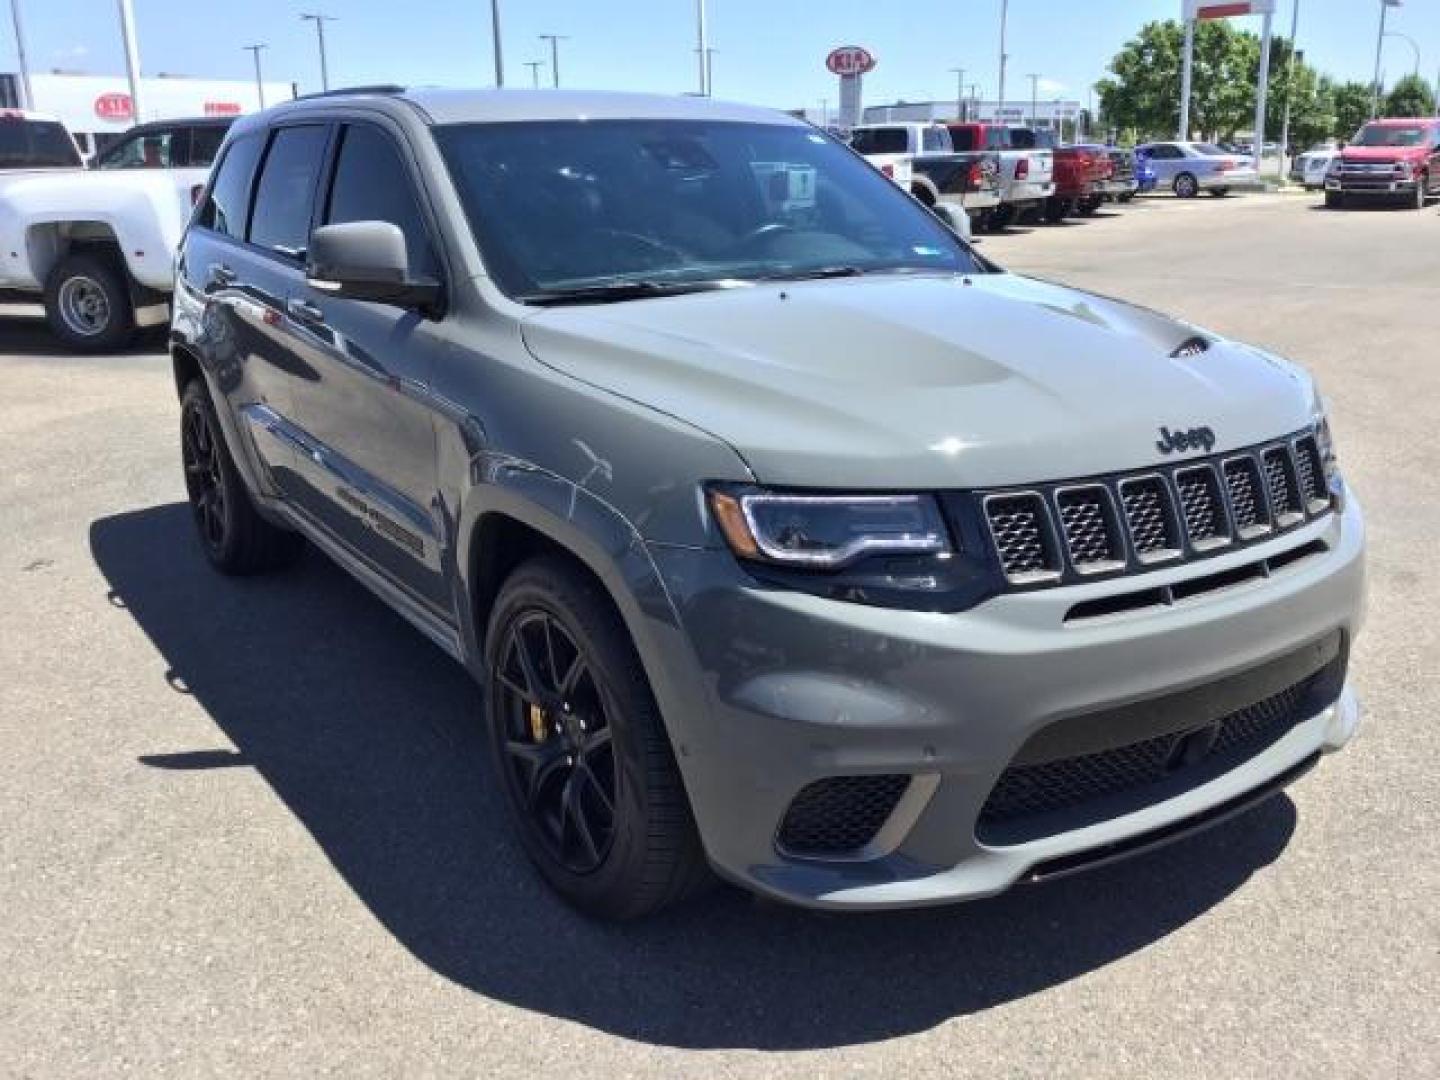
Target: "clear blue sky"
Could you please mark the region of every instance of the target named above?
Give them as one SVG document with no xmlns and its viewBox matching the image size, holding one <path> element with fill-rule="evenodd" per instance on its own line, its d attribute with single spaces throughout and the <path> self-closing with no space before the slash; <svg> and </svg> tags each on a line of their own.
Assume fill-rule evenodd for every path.
<svg viewBox="0 0 1440 1080">
<path fill-rule="evenodd" d="M 232 5 L 207 0 L 135 0 L 143 72 L 250 78 L 249 42 L 267 42 L 266 78 L 298 81 L 303 91 L 319 87 L 313 27 L 298 20 L 298 12 L 321 10 L 340 18 L 328 26 L 332 84 L 390 81 L 417 84 L 482 85 L 492 82 L 489 0 L 248 0 Z M 880 63 L 866 82 L 866 103 L 953 97 L 956 78 L 948 70 L 963 65 L 986 97 L 995 94 L 1000 0 L 709 0 L 715 95 L 780 107 L 817 107 L 820 97 L 835 98 L 835 80 L 823 69 L 823 57 L 836 44 L 866 45 Z M 549 56 L 537 34 L 549 32 L 570 35 L 561 45 L 561 80 L 569 86 L 677 92 L 695 88 L 694 0 L 501 0 L 508 83 L 526 86 L 531 74 L 522 63 Z M 1010 0 L 1011 96 L 1027 96 L 1026 72 L 1045 76 L 1043 95 L 1078 97 L 1101 75 L 1110 57 L 1145 20 L 1179 15 L 1180 0 Z M 124 68 L 114 0 L 20 0 L 32 68 L 120 74 Z M 1341 78 L 1370 78 L 1379 0 L 1301 0 L 1300 42 L 1309 59 Z M 1411 0 L 1390 15 L 1390 28 L 1412 35 L 1421 49 L 1421 73 L 1433 80 L 1440 65 L 1440 0 Z M 1391 80 L 1413 68 L 1413 52 L 1404 40 L 1386 42 L 1384 65 Z M 14 70 L 14 45 L 6 0 L 0 0 L 0 70 Z M 1288 34 L 1291 0 L 1279 0 L 1278 27 Z M 1239 21 L 1258 29 L 1258 18 Z"/>
</svg>

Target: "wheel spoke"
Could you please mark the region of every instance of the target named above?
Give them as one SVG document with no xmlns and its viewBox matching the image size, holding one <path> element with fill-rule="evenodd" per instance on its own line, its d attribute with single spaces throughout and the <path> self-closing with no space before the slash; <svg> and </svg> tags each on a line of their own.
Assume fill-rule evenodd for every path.
<svg viewBox="0 0 1440 1080">
<path fill-rule="evenodd" d="M 572 827 L 568 830 L 562 829 L 562 837 L 566 831 L 573 831 L 582 848 L 587 859 L 587 866 L 592 866 L 600 860 L 600 853 L 594 837 L 580 801 L 580 774 L 577 770 L 568 779 L 562 794 L 562 823 L 567 822 Z"/>
<path fill-rule="evenodd" d="M 516 627 L 513 637 L 513 647 L 524 677 L 530 699 L 539 702 L 544 700 L 544 683 L 530 651 L 530 646 L 521 623 Z"/>
<path fill-rule="evenodd" d="M 592 755 L 611 746 L 611 729 L 606 725 L 588 733 L 582 744 L 581 751 L 582 756 L 588 760 Z"/>
<path fill-rule="evenodd" d="M 613 802 L 586 759 L 581 759 L 578 768 L 589 789 L 605 812 L 606 817 L 613 822 L 614 808 Z"/>
<path fill-rule="evenodd" d="M 559 746 L 549 742 L 538 744 L 509 740 L 505 744 L 506 752 L 524 768 L 526 773 L 525 780 L 527 801 L 533 809 L 537 804 L 545 786 L 564 763 L 565 755 Z"/>
<path fill-rule="evenodd" d="M 573 697 L 577 685 L 587 670 L 581 652 L 577 649 L 573 658 L 564 675 L 559 677 L 558 687 L 561 698 L 567 701 Z"/>
</svg>

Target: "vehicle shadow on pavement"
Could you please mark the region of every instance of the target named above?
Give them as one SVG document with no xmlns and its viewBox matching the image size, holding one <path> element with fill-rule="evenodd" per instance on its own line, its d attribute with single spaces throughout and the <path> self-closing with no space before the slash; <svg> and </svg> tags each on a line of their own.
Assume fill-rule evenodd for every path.
<svg viewBox="0 0 1440 1080">
<path fill-rule="evenodd" d="M 532 873 L 508 831 L 499 794 L 492 788 L 480 725 L 480 695 L 463 670 L 315 551 L 292 570 L 270 578 L 226 579 L 211 571 L 198 550 L 186 505 L 172 503 L 94 521 L 89 540 L 117 617 L 133 617 L 164 658 L 171 688 L 195 697 L 234 748 L 212 745 L 141 759 L 153 784 L 196 783 L 193 770 L 252 766 L 308 830 L 357 897 L 416 958 L 445 977 L 486 997 L 648 1043 L 687 1048 L 803 1049 L 864 1043 L 905 1035 L 1061 984 L 1146 947 L 1209 910 L 1282 852 L 1296 827 L 1294 805 L 1283 796 L 1207 833 L 1129 862 L 963 906 L 862 916 L 818 914 L 761 902 L 728 887 L 646 922 L 618 926 L 590 922 L 556 900 Z"/>
<path fill-rule="evenodd" d="M 0 352 L 21 357 L 67 359 L 80 358 L 100 362 L 115 356 L 151 355 L 165 350 L 168 328 L 164 326 L 148 328 L 138 335 L 133 345 L 116 353 L 93 356 L 70 349 L 52 334 L 43 317 L 14 317 L 0 314 Z"/>
</svg>

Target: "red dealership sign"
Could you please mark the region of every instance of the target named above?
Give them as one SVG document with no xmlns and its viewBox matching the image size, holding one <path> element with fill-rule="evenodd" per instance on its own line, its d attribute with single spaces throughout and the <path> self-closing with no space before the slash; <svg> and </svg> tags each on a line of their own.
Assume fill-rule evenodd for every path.
<svg viewBox="0 0 1440 1080">
<path fill-rule="evenodd" d="M 239 116 L 243 110 L 241 104 L 233 102 L 206 101 L 203 108 L 205 116 Z"/>
<path fill-rule="evenodd" d="M 113 121 L 120 121 L 133 119 L 134 112 L 132 99 L 128 94 L 116 92 L 103 93 L 95 99 L 94 108 L 95 114 L 101 119 Z"/>
<path fill-rule="evenodd" d="M 1207 20 L 1249 15 L 1273 14 L 1275 6 L 1274 0 L 1185 0 L 1183 15 L 1188 20 Z"/>
<path fill-rule="evenodd" d="M 876 66 L 876 59 L 869 51 L 861 47 L 837 47 L 827 57 L 826 66 L 829 71 L 839 76 L 859 75 L 869 72 Z"/>
</svg>

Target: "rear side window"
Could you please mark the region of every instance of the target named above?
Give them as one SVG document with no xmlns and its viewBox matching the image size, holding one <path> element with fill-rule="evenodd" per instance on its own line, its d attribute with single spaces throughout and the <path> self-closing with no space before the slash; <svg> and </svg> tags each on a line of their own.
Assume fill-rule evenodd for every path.
<svg viewBox="0 0 1440 1080">
<path fill-rule="evenodd" d="M 274 135 L 257 183 L 248 241 L 294 259 L 303 258 L 308 242 L 314 193 L 323 162 L 328 132 L 322 125 L 280 128 Z"/>
<path fill-rule="evenodd" d="M 423 215 L 409 174 L 393 141 L 383 131 L 368 125 L 352 125 L 345 129 L 338 157 L 325 224 L 336 224 L 360 221 L 383 221 L 395 224 L 406 237 L 410 275 L 419 278 L 436 277 L 436 261 L 428 238 Z"/>
<path fill-rule="evenodd" d="M 950 132 L 953 147 L 959 151 L 972 151 L 977 149 L 974 129 L 951 127 Z"/>
<path fill-rule="evenodd" d="M 263 144 L 262 135 L 245 135 L 231 143 L 216 173 L 210 194 L 197 222 L 200 226 L 237 239 L 243 239 L 250 191 L 256 167 Z"/>
<path fill-rule="evenodd" d="M 96 168 L 103 169 L 165 168 L 177 167 L 183 164 L 186 153 L 185 144 L 188 134 L 183 130 L 160 129 L 132 135 L 109 149 L 96 161 Z"/>
<path fill-rule="evenodd" d="M 0 168 L 9 169 L 62 167 L 79 167 L 82 162 L 76 149 L 63 126 L 57 122 L 28 120 L 18 116 L 0 114 Z"/>
<path fill-rule="evenodd" d="M 854 150 L 863 155 L 904 154 L 909 151 L 907 131 L 903 128 L 858 129 L 852 134 L 851 144 Z"/>
<path fill-rule="evenodd" d="M 938 127 L 930 127 L 923 130 L 923 137 L 922 150 L 929 152 L 948 152 L 952 149 L 946 129 Z"/>
</svg>

